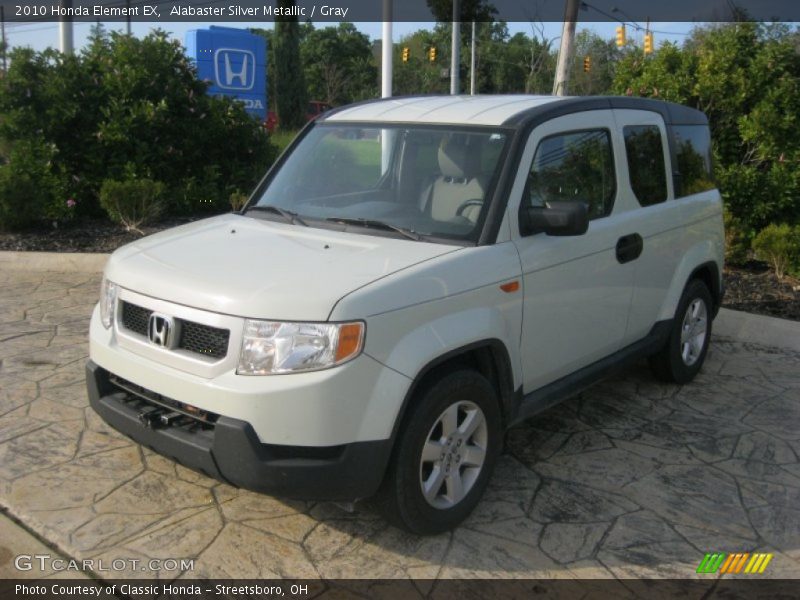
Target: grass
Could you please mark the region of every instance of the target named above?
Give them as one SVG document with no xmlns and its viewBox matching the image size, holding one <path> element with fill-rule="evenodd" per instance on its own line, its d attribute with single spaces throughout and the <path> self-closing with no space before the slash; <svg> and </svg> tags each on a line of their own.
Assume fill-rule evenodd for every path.
<svg viewBox="0 0 800 600">
<path fill-rule="evenodd" d="M 273 144 L 277 147 L 279 155 L 287 147 L 296 136 L 299 130 L 277 130 L 271 134 L 270 139 Z"/>
<path fill-rule="evenodd" d="M 343 189 L 354 190 L 365 190 L 373 187 L 380 176 L 381 158 L 380 144 L 376 140 L 364 139 L 353 140 L 347 139 L 339 139 L 328 136 L 320 145 L 319 150 L 321 154 L 336 154 L 337 167 L 327 169 L 332 189 L 337 189 L 340 185 Z"/>
<path fill-rule="evenodd" d="M 328 135 L 316 149 L 316 155 L 311 157 L 310 161 L 313 165 L 331 161 L 330 155 L 336 156 L 337 167 L 325 169 L 328 179 L 326 183 L 332 190 L 339 189 L 367 189 L 373 186 L 380 175 L 380 164 L 381 158 L 379 141 L 372 139 L 340 139 Z M 282 130 L 278 129 L 271 136 L 271 141 L 277 148 L 279 152 L 283 152 L 297 134 L 298 130 Z"/>
</svg>

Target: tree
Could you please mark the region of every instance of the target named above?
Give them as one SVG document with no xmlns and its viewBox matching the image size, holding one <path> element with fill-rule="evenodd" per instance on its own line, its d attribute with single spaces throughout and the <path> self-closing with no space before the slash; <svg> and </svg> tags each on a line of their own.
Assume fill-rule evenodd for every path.
<svg viewBox="0 0 800 600">
<path fill-rule="evenodd" d="M 419 30 L 410 35 L 403 38 L 394 46 L 394 62 L 396 66 L 393 73 L 393 90 L 396 95 L 449 93 L 448 77 L 442 78 L 442 69 L 449 66 L 449 43 L 450 35 L 448 26 L 437 25 L 433 30 Z M 409 59 L 406 63 L 401 60 L 400 54 L 405 47 L 409 47 Z M 437 52 L 436 61 L 430 62 L 428 52 L 431 47 L 435 47 Z"/>
<path fill-rule="evenodd" d="M 274 29 L 249 28 L 249 32 L 264 38 L 266 43 L 267 57 L 266 75 L 267 97 L 267 101 L 269 110 L 277 111 L 274 86 L 275 84 L 275 73 L 274 38 Z"/>
<path fill-rule="evenodd" d="M 797 135 L 797 124 L 800 119 L 800 56 L 797 52 L 798 32 L 782 24 L 770 26 L 751 22 L 739 22 L 696 29 L 682 48 L 667 43 L 646 59 L 638 52 L 629 52 L 620 63 L 613 86 L 615 93 L 655 97 L 678 102 L 703 110 L 709 117 L 714 145 L 715 175 L 733 222 L 742 228 L 742 237 L 747 244 L 767 224 L 800 222 L 800 139 Z"/>
<path fill-rule="evenodd" d="M 530 37 L 520 31 L 508 39 L 507 29 L 503 26 L 505 33 L 493 36 L 479 47 L 478 62 L 483 67 L 478 70 L 485 72 L 486 83 L 479 83 L 479 90 L 483 93 L 549 93 L 555 70 L 555 57 L 552 51 L 550 40 L 534 36 Z"/>
<path fill-rule="evenodd" d="M 594 95 L 607 93 L 613 83 L 616 64 L 619 58 L 619 54 L 614 41 L 605 40 L 589 30 L 581 30 L 575 37 L 575 58 L 570 79 L 570 94 L 575 95 Z M 590 57 L 591 65 L 589 72 L 584 72 L 582 60 L 586 57 Z"/>
<path fill-rule="evenodd" d="M 298 21 L 296 16 L 281 16 L 275 18 L 275 29 L 273 39 L 274 74 L 273 85 L 279 122 L 282 128 L 291 129 L 299 128 L 305 123 L 308 100 L 300 54 L 300 34 Z M 278 6 L 290 13 L 295 4 L 294 0 L 278 0 Z"/>
<path fill-rule="evenodd" d="M 377 80 L 378 72 L 372 53 L 372 49 L 369 37 L 359 32 L 352 23 L 341 23 L 336 27 L 311 28 L 304 37 L 301 47 L 301 56 L 310 97 L 316 100 L 323 100 L 333 105 L 348 103 L 377 96 L 378 91 Z"/>
<path fill-rule="evenodd" d="M 485 0 L 460 0 L 460 13 L 462 22 L 481 21 L 491 21 L 497 13 L 497 9 Z M 441 22 L 452 22 L 453 0 L 427 0 L 427 3 L 436 21 Z"/>
</svg>

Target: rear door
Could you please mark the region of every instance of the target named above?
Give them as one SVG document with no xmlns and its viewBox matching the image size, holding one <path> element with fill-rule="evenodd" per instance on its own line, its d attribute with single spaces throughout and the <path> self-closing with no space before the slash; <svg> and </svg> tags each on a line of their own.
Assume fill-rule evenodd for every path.
<svg viewBox="0 0 800 600">
<path fill-rule="evenodd" d="M 624 207 L 619 206 L 619 163 L 624 157 L 614 134 L 615 122 L 611 110 L 581 112 L 553 119 L 536 127 L 527 143 L 509 204 L 512 239 L 518 249 L 523 270 L 524 300 L 521 351 L 524 393 L 528 393 L 594 362 L 620 349 L 625 334 L 634 280 L 634 264 L 617 261 L 617 244 L 629 229 L 624 218 Z M 520 235 L 518 212 L 521 205 L 546 205 L 551 201 L 588 202 L 591 221 L 586 235 L 570 237 L 554 237 L 541 233 L 525 236 Z"/>
<path fill-rule="evenodd" d="M 646 336 L 659 317 L 659 312 L 669 289 L 679 261 L 684 254 L 687 243 L 687 233 L 680 205 L 675 199 L 667 133 L 664 121 L 660 114 L 648 110 L 614 110 L 618 142 L 624 149 L 624 158 L 620 164 L 621 175 L 619 189 L 620 202 L 629 208 L 626 214 L 629 235 L 638 236 L 641 240 L 641 253 L 632 263 L 635 268 L 635 285 L 625 339 L 626 343 L 632 343 Z"/>
</svg>

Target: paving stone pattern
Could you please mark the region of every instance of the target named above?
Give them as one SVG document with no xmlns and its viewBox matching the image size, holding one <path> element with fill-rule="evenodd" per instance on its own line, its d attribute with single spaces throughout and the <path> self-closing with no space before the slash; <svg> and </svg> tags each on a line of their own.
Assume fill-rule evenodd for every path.
<svg viewBox="0 0 800 600">
<path fill-rule="evenodd" d="M 800 355 L 718 338 L 713 342 L 704 370 L 693 384 L 682 387 L 656 383 L 643 365 L 598 386 L 509 432 L 506 450 L 485 497 L 469 520 L 455 532 L 426 538 L 409 535 L 388 525 L 366 503 L 349 514 L 333 504 L 284 501 L 233 488 L 184 468 L 136 445 L 104 424 L 88 406 L 84 385 L 88 320 L 99 291 L 99 276 L 76 273 L 0 271 L 0 505 L 67 556 L 82 558 L 195 559 L 194 570 L 182 572 L 121 571 L 117 577 L 385 578 L 675 578 L 692 576 L 705 551 L 766 551 L 776 553 L 764 577 L 800 577 Z"/>
</svg>

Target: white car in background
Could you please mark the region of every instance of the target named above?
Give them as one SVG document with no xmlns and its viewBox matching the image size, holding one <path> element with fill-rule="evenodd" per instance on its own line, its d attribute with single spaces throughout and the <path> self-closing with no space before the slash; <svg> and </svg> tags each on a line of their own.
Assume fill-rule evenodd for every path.
<svg viewBox="0 0 800 600">
<path fill-rule="evenodd" d="M 435 533 L 454 527 L 474 509 L 488 483 L 507 428 L 567 398 L 615 369 L 647 356 L 658 378 L 685 384 L 701 369 L 722 295 L 723 235 L 721 199 L 712 179 L 708 122 L 699 111 L 659 101 L 617 97 L 450 96 L 388 99 L 335 109 L 308 125 L 264 178 L 242 212 L 207 219 L 144 238 L 115 252 L 106 267 L 100 302 L 93 315 L 87 381 L 92 406 L 108 423 L 145 446 L 233 485 L 293 498 L 351 501 L 376 495 L 390 521 L 418 533 Z"/>
</svg>

